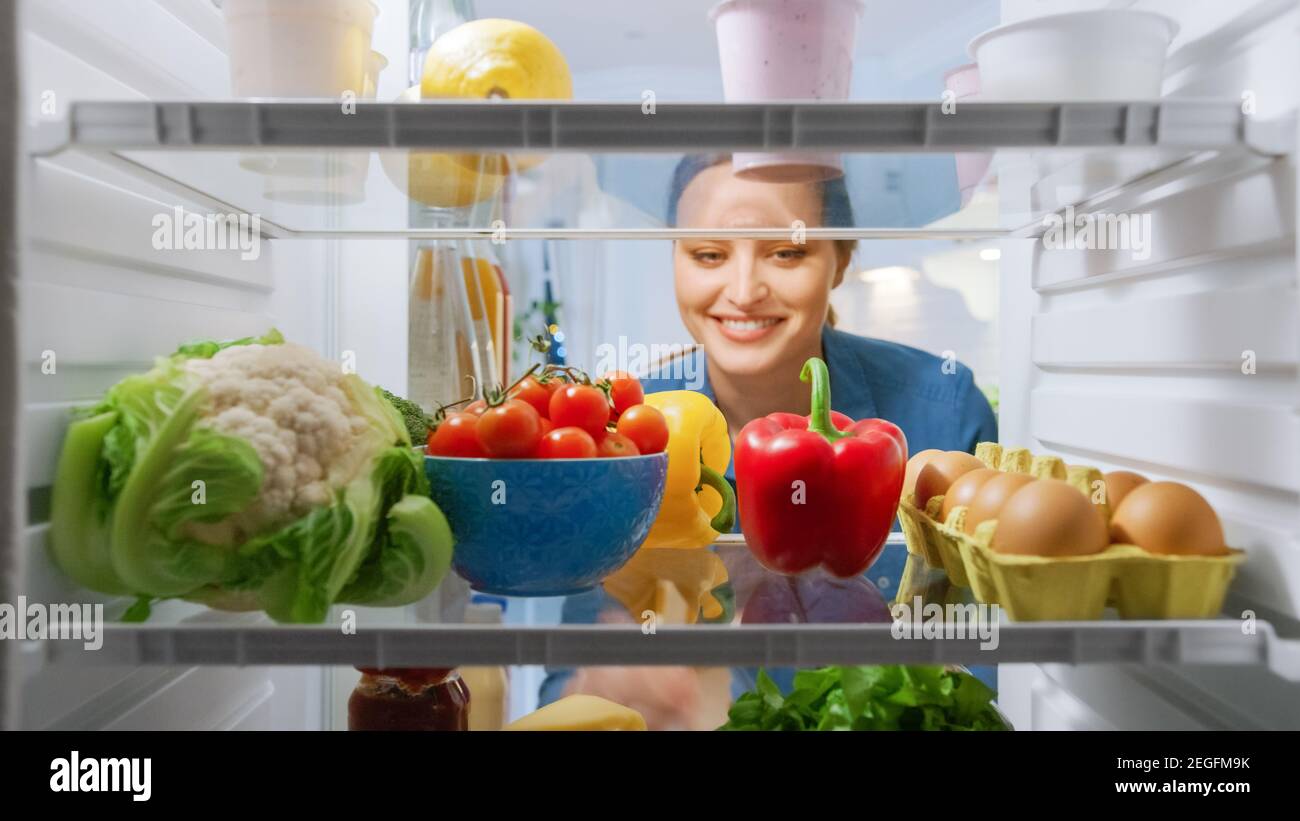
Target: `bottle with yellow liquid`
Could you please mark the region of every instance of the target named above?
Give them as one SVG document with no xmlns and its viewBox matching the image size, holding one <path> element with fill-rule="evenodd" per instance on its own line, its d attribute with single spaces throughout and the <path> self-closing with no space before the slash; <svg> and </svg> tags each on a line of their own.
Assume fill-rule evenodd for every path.
<svg viewBox="0 0 1300 821">
<path fill-rule="evenodd" d="M 408 307 L 408 397 L 432 414 L 440 405 L 452 402 L 473 392 L 476 376 L 468 338 L 474 331 L 469 321 L 459 254 L 454 243 L 436 242 L 413 242 Z"/>
<path fill-rule="evenodd" d="M 510 383 L 509 341 L 512 325 L 512 303 L 509 288 L 501 267 L 487 242 L 471 240 L 464 244 L 471 255 L 461 259 L 472 318 L 483 345 L 482 355 L 491 363 L 493 374 L 503 384 Z"/>
<path fill-rule="evenodd" d="M 472 696 L 469 711 L 468 726 L 470 730 L 500 730 L 507 724 L 509 704 L 509 677 L 507 667 L 463 667 L 458 669 Z M 466 610 L 464 618 L 466 624 L 502 624 L 506 604 L 503 599 L 475 594 Z"/>
<path fill-rule="evenodd" d="M 513 329 L 509 289 L 495 256 L 485 241 L 451 237 L 507 223 L 506 206 L 512 172 L 536 166 L 544 157 L 471 152 L 381 151 L 385 174 L 410 200 L 409 226 L 441 238 L 415 241 L 412 268 L 410 312 L 409 396 L 432 412 L 441 405 L 472 396 L 509 381 L 509 341 Z M 410 0 L 410 87 L 400 97 L 406 103 L 452 99 L 571 99 L 573 81 L 562 52 L 542 32 L 519 21 L 476 18 L 473 0 Z"/>
</svg>

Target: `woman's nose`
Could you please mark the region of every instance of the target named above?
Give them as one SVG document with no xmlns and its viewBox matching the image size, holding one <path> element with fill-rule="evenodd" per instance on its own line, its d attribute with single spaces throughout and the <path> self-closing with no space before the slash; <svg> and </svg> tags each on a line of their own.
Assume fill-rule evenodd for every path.
<svg viewBox="0 0 1300 821">
<path fill-rule="evenodd" d="M 739 254 L 734 257 L 735 265 L 725 295 L 736 307 L 744 309 L 759 304 L 769 296 L 769 289 L 753 255 Z"/>
</svg>

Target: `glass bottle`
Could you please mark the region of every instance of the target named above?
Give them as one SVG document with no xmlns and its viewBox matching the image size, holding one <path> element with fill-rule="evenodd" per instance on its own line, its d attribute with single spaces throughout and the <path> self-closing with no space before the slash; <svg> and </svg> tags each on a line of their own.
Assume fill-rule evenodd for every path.
<svg viewBox="0 0 1300 821">
<path fill-rule="evenodd" d="M 502 666 L 465 666 L 460 669 L 463 679 L 476 695 L 469 711 L 469 729 L 474 730 L 500 730 L 508 722 L 509 702 L 509 670 Z M 498 597 L 475 594 L 465 612 L 464 623 L 502 625 L 507 601 Z"/>
<path fill-rule="evenodd" d="M 408 14 L 410 42 L 409 69 L 409 83 L 413 85 L 421 81 L 425 53 L 436 38 L 448 30 L 477 17 L 473 0 L 409 0 Z"/>
<path fill-rule="evenodd" d="M 408 307 L 408 397 L 432 414 L 438 407 L 472 395 L 480 395 L 484 377 L 476 357 L 477 333 L 470 311 L 459 245 L 454 240 L 419 240 L 411 242 L 411 271 Z"/>
<path fill-rule="evenodd" d="M 441 405 L 469 397 L 480 397 L 503 379 L 491 333 L 495 304 L 489 305 L 480 273 L 491 268 L 491 258 L 465 240 L 437 236 L 411 241 L 411 272 L 408 312 L 408 396 L 432 413 Z M 410 229 L 451 232 L 490 224 L 501 207 L 503 160 L 497 155 L 421 153 L 413 150 L 408 157 L 411 192 L 408 219 Z M 476 17 L 473 0 L 410 0 L 410 81 L 420 83 L 425 52 L 438 36 Z M 421 196 L 414 193 L 424 176 L 453 173 L 453 177 L 439 177 L 447 187 L 432 185 Z"/>
<path fill-rule="evenodd" d="M 378 731 L 468 731 L 470 695 L 469 689 L 455 669 L 435 668 L 359 668 L 362 676 L 348 701 L 348 729 Z"/>
</svg>

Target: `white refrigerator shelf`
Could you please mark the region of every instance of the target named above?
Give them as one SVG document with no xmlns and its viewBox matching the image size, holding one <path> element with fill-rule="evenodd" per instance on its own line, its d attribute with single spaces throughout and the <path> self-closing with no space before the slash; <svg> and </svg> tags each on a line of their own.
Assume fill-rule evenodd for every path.
<svg viewBox="0 0 1300 821">
<path fill-rule="evenodd" d="M 834 664 L 953 664 L 976 665 L 1026 663 L 1265 666 L 1286 679 L 1300 681 L 1300 637 L 1282 638 L 1270 622 L 1257 621 L 1249 631 L 1234 619 L 1197 620 L 1004 623 L 998 625 L 996 647 L 981 648 L 982 638 L 896 638 L 890 625 L 792 625 L 746 626 L 706 625 L 662 627 L 648 634 L 638 625 L 575 625 L 508 627 L 492 625 L 410 624 L 359 629 L 347 635 L 337 626 L 293 626 L 249 621 L 246 617 L 229 623 L 145 624 L 105 624 L 100 648 L 88 651 L 79 640 L 27 641 L 30 662 L 39 665 L 71 661 L 99 665 L 346 665 L 366 666 L 551 665 L 571 666 L 600 665 L 811 666 Z"/>
<path fill-rule="evenodd" d="M 686 238 L 687 230 L 657 225 L 657 194 L 646 201 L 645 179 L 668 188 L 673 153 L 832 151 L 845 154 L 845 184 L 855 202 L 879 202 L 890 195 L 881 182 L 906 164 L 939 198 L 945 185 L 952 187 L 951 214 L 863 209 L 881 223 L 806 229 L 808 239 L 985 241 L 1005 237 L 1032 237 L 1041 230 L 1041 216 L 1105 193 L 1107 197 L 1218 161 L 1269 160 L 1295 151 L 1295 116 L 1264 120 L 1245 115 L 1238 101 L 1184 99 L 1122 102 L 970 102 L 946 110 L 941 102 L 659 103 L 650 114 L 640 103 L 469 101 L 382 102 L 294 101 L 73 102 L 65 117 L 36 124 L 27 141 L 31 155 L 57 161 L 62 153 L 85 154 L 219 212 L 255 213 L 267 238 L 645 240 Z M 989 155 L 989 162 L 1032 163 L 1038 181 L 1025 213 L 960 207 L 955 185 L 934 164 L 972 153 Z M 502 214 L 491 205 L 503 177 L 467 169 L 500 169 L 501 152 L 556 158 L 515 192 L 517 201 L 549 191 L 529 209 Z M 575 224 L 564 203 L 573 195 L 615 224 Z M 444 215 L 436 223 L 412 224 L 409 196 Z M 789 233 L 789 226 L 703 233 L 758 239 L 766 232 Z M 633 209 L 594 208 L 604 194 L 636 204 Z M 862 155 L 896 155 L 887 170 Z M 992 164 L 980 184 L 988 188 L 999 175 Z"/>
<path fill-rule="evenodd" d="M 1277 138 L 1275 124 L 1243 115 L 1239 101 L 1185 100 L 1098 102 L 965 102 L 949 108 L 940 102 L 869 102 L 659 103 L 651 107 L 636 103 L 464 101 L 377 102 L 257 100 L 253 101 L 118 101 L 72 103 L 66 118 L 40 125 L 33 153 L 50 154 L 69 147 L 115 150 L 281 148 L 414 148 L 465 151 L 613 151 L 804 150 L 858 152 L 939 152 L 987 148 L 1115 148 L 1160 147 L 1205 150 L 1247 146 L 1266 154 L 1286 153 L 1293 145 Z"/>
</svg>

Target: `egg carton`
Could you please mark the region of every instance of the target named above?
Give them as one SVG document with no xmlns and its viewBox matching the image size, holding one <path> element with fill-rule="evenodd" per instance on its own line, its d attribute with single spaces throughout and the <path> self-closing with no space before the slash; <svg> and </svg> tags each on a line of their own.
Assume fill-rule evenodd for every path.
<svg viewBox="0 0 1300 821">
<path fill-rule="evenodd" d="M 1097 620 L 1108 605 L 1116 608 L 1123 619 L 1209 618 L 1219 615 L 1228 586 L 1245 554 L 1232 548 L 1225 556 L 1180 556 L 1152 554 L 1133 544 L 1113 544 L 1099 553 L 1085 556 L 1053 557 L 1002 554 L 990 548 L 997 520 L 984 521 L 970 534 L 964 533 L 966 506 L 955 507 L 943 522 L 937 521 L 944 497 L 931 497 L 924 511 L 916 507 L 914 493 L 900 500 L 899 515 L 909 553 L 924 558 L 931 566 L 943 568 L 955 586 L 969 587 L 980 602 L 999 605 L 1013 621 L 1072 620 Z M 1105 479 L 1098 468 L 1066 464 L 1057 456 L 1035 456 L 1025 448 L 1005 449 L 996 443 L 981 443 L 974 454 L 990 469 L 1064 480 L 1090 497 Z M 1099 503 L 1108 524 L 1112 513 L 1105 501 Z"/>
</svg>

